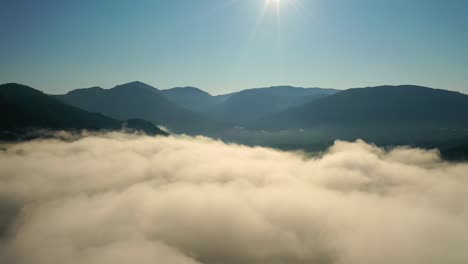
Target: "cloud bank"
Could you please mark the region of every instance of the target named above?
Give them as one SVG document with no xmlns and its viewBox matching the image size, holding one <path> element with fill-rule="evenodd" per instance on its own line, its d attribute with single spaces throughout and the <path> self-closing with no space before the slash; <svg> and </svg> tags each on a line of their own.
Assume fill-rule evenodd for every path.
<svg viewBox="0 0 468 264">
<path fill-rule="evenodd" d="M 468 164 L 446 163 L 439 158 L 438 152 L 407 148 L 399 148 L 387 151 L 364 142 L 337 142 L 321 157 L 309 157 L 303 153 L 283 152 L 270 149 L 231 145 L 201 137 L 148 137 L 113 133 L 104 135 L 91 135 L 75 141 L 39 140 L 26 143 L 2 146 L 0 150 L 0 263 L 23 264 L 68 263 L 72 264 L 167 263 L 183 264 L 202 263 L 293 263 L 355 264 L 396 263 L 468 263 Z"/>
</svg>

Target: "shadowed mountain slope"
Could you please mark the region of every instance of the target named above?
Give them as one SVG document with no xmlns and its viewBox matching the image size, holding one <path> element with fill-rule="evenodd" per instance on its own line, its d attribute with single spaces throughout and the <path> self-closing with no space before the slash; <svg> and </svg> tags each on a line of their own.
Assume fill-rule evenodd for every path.
<svg viewBox="0 0 468 264">
<path fill-rule="evenodd" d="M 276 86 L 274 87 L 249 89 L 231 94 L 225 101 L 214 106 L 208 109 L 207 113 L 209 113 L 216 117 L 233 122 L 240 125 L 245 125 L 261 117 L 290 108 L 295 107 L 314 100 L 328 96 L 337 92 L 337 90 L 331 89 L 309 88 L 305 88 L 286 86 Z"/>
<path fill-rule="evenodd" d="M 319 99 L 301 106 L 290 109 L 264 118 L 257 123 L 259 127 L 277 129 L 307 128 L 324 125 L 358 126 L 365 125 L 399 125 L 428 126 L 442 128 L 468 128 L 468 95 L 456 92 L 409 85 L 400 86 L 384 86 L 365 88 L 359 88 L 346 90 L 324 98 Z"/>
<path fill-rule="evenodd" d="M 213 119 L 207 118 L 200 114 L 187 110 L 163 96 L 160 91 L 153 87 L 139 82 L 133 82 L 117 86 L 111 89 L 93 88 L 75 90 L 63 95 L 54 96 L 67 103 L 86 110 L 101 113 L 111 117 L 120 119 L 139 118 L 151 121 L 159 125 L 167 126 L 172 130 L 178 133 L 186 133 L 190 134 L 207 133 L 223 129 L 227 126 Z"/>
<path fill-rule="evenodd" d="M 196 111 L 200 111 L 204 110 L 220 101 L 215 98 L 217 97 L 212 96 L 208 93 L 198 88 L 192 87 L 178 87 L 165 90 L 160 90 L 161 94 L 171 101 L 189 110 Z"/>
<path fill-rule="evenodd" d="M 18 84 L 10 83 L 1 85 L 0 86 L 0 125 L 3 137 L 7 136 L 12 137 L 16 134 L 20 134 L 37 129 L 66 130 L 121 130 L 125 122 L 96 113 L 91 113 L 83 110 L 63 103 L 41 92 L 30 87 Z M 134 129 L 133 124 L 139 124 L 134 130 L 142 130 L 151 134 L 166 134 L 154 125 L 143 120 L 129 120 L 128 129 Z M 145 124 L 144 129 L 140 124 Z"/>
</svg>

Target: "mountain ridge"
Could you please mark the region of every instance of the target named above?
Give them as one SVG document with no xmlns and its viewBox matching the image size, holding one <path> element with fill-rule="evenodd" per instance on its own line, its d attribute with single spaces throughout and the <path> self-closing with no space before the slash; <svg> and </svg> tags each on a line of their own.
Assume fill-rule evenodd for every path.
<svg viewBox="0 0 468 264">
<path fill-rule="evenodd" d="M 463 113 L 468 112 L 468 95 L 458 92 L 413 85 L 403 85 L 393 86 L 386 85 L 380 86 L 348 89 L 330 96 L 275 114 L 263 119 L 262 123 L 269 119 L 290 121 L 278 127 L 284 128 L 299 127 L 303 128 L 312 124 L 335 123 L 356 123 L 363 122 L 367 123 L 390 122 L 419 122 L 428 124 L 437 121 L 449 121 L 453 119 L 452 124 L 461 121 L 468 121 Z"/>
<path fill-rule="evenodd" d="M 127 129 L 142 130 L 151 134 L 155 134 L 168 135 L 159 129 L 154 125 L 144 120 L 131 120 L 123 121 L 116 119 L 107 117 L 101 114 L 89 112 L 63 103 L 48 95 L 31 87 L 15 83 L 0 84 L 0 109 L 2 113 L 0 116 L 1 137 L 19 137 L 33 130 L 40 129 L 65 130 L 122 130 L 125 122 L 130 123 Z"/>
<path fill-rule="evenodd" d="M 120 85 L 118 85 L 110 89 L 94 90 L 96 89 L 74 90 L 62 95 L 53 96 L 64 102 L 89 111 L 101 113 L 111 117 L 120 119 L 139 118 L 144 119 L 169 128 L 177 133 L 185 133 L 192 134 L 209 133 L 214 130 L 223 129 L 226 125 L 216 120 L 205 117 L 198 113 L 188 110 L 169 100 L 157 89 L 149 85 L 139 82 L 133 82 Z"/>
</svg>

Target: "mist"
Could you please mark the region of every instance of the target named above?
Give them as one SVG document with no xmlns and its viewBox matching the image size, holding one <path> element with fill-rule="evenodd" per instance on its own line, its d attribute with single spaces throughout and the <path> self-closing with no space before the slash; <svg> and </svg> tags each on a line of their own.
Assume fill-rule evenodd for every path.
<svg viewBox="0 0 468 264">
<path fill-rule="evenodd" d="M 174 136 L 158 137 L 111 133 L 88 135 L 66 141 L 49 139 L 0 146 L 0 262 L 9 264 L 88 263 L 204 263 L 208 264 L 223 263 L 321 263 L 325 264 L 426 263 L 468 263 L 468 230 L 468 163 L 450 163 L 442 160 L 438 151 L 403 147 L 386 150 L 359 140 L 355 142 L 336 141 L 332 147 L 319 155 L 229 144 L 203 137 Z"/>
</svg>

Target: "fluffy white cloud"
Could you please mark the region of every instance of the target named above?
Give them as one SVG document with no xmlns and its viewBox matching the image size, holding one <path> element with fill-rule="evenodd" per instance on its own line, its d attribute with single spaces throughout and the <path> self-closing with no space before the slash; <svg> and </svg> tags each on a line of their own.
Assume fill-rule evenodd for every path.
<svg viewBox="0 0 468 264">
<path fill-rule="evenodd" d="M 334 263 L 338 264 L 411 263 L 468 263 L 468 233 L 465 228 L 468 221 L 468 164 L 442 162 L 436 151 L 402 148 L 387 151 L 363 142 L 338 142 L 320 157 L 308 157 L 303 153 L 283 152 L 270 149 L 231 145 L 205 138 L 177 137 L 150 137 L 115 134 L 91 135 L 75 141 L 42 140 L 3 146 L 0 151 L 0 262 L 16 264 L 80 263 L 227 263 Z"/>
</svg>

